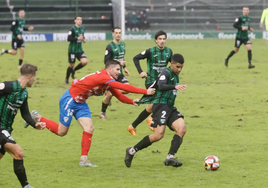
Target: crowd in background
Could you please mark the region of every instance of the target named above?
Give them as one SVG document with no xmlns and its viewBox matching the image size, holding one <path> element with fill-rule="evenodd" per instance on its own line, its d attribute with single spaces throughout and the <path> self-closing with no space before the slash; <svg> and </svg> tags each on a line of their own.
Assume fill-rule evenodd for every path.
<svg viewBox="0 0 268 188">
<path fill-rule="evenodd" d="M 133 10 L 131 11 L 125 11 L 125 25 L 126 31 L 133 31 L 131 32 L 140 31 L 149 31 L 150 29 L 150 24 L 147 17 L 146 11 L 144 11 L 142 10 L 137 12 Z"/>
</svg>

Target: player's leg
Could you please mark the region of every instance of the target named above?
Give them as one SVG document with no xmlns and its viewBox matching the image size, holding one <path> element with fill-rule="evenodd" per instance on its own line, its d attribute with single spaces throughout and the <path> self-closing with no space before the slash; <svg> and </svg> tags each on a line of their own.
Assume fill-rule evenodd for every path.
<svg viewBox="0 0 268 188">
<path fill-rule="evenodd" d="M 77 59 L 81 62 L 73 69 L 72 74 L 72 78 L 75 79 L 75 71 L 76 71 L 82 68 L 86 65 L 87 65 L 88 61 L 85 53 L 83 52 L 78 54 L 77 55 Z"/>
<path fill-rule="evenodd" d="M 105 94 L 105 96 L 102 102 L 101 114 L 100 112 L 99 116 L 100 118 L 104 120 L 108 119 L 107 118 L 106 113 L 106 111 L 108 107 L 111 102 L 112 96 L 113 96 L 111 92 L 110 91 L 106 91 Z"/>
<path fill-rule="evenodd" d="M 11 43 L 12 49 L 8 50 L 3 48 L 1 52 L 0 51 L 0 55 L 3 55 L 5 53 L 13 55 L 16 55 L 17 53 L 18 44 L 18 40 L 14 39 L 13 38 Z"/>
<path fill-rule="evenodd" d="M 170 149 L 166 158 L 164 162 L 165 165 L 170 166 L 178 167 L 182 165 L 182 162 L 181 162 L 174 158 L 175 153 L 176 154 L 182 143 L 184 135 L 186 134 L 186 126 L 182 115 L 178 112 L 174 112 L 170 117 L 168 122 L 170 129 L 175 131 L 175 134 L 172 139 Z M 171 123 L 172 122 L 174 123 Z"/>
<path fill-rule="evenodd" d="M 129 125 L 127 129 L 132 135 L 136 135 L 136 127 L 149 116 L 152 112 L 152 108 L 153 104 L 149 104 L 145 107 L 147 108 L 143 110 L 139 115 L 133 122 L 131 125 Z M 151 125 L 151 122 L 147 121 L 147 122 L 149 126 L 149 122 Z"/>
<path fill-rule="evenodd" d="M 236 53 L 238 52 L 240 47 L 242 43 L 241 40 L 236 38 L 235 41 L 235 46 L 234 51 L 233 49 L 225 59 L 225 66 L 228 67 L 228 62 L 231 57 Z"/>
<path fill-rule="evenodd" d="M 73 71 L 75 65 L 76 55 L 77 54 L 69 53 L 68 52 L 68 57 L 69 65 L 66 72 L 65 84 L 69 84 L 69 78 L 71 74 Z"/>
<path fill-rule="evenodd" d="M 245 46 L 247 50 L 248 54 L 248 67 L 249 69 L 254 68 L 256 67 L 254 65 L 253 66 L 251 62 L 252 60 L 252 49 L 251 51 L 252 47 L 251 49 L 251 43 L 249 39 L 248 38 L 247 42 L 244 43 L 246 43 Z"/>
<path fill-rule="evenodd" d="M 74 115 L 77 120 L 81 126 L 83 130 L 83 132 L 81 142 L 81 155 L 80 159 L 79 166 L 92 167 L 97 167 L 97 165 L 93 165 L 88 159 L 88 152 L 89 152 L 92 140 L 93 132 L 94 132 L 94 128 L 93 124 L 90 110 L 87 104 L 86 103 L 82 103 L 80 106 L 80 108 Z"/>
<path fill-rule="evenodd" d="M 28 182 L 26 173 L 25 168 L 23 162 L 23 152 L 21 147 L 13 140 L 11 140 L 7 138 L 9 140 L 5 140 L 7 141 L 4 145 L 4 150 L 10 154 L 13 158 L 13 164 L 14 172 L 16 175 L 21 184 L 22 187 L 28 186 L 29 184 Z"/>
<path fill-rule="evenodd" d="M 20 54 L 18 67 L 20 68 L 22 65 L 24 56 L 25 48 L 24 47 L 20 47 L 19 50 L 20 50 Z"/>
</svg>

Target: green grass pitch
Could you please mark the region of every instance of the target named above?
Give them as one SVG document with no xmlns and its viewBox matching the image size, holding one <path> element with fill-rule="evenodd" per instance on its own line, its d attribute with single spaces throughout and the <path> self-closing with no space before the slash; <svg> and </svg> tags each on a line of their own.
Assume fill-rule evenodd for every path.
<svg viewBox="0 0 268 188">
<path fill-rule="evenodd" d="M 268 65 L 267 52 L 268 46 L 264 40 L 257 39 L 252 41 L 253 64 L 257 67 L 251 70 L 247 69 L 247 52 L 244 46 L 230 59 L 228 69 L 224 65 L 224 59 L 234 47 L 234 40 L 223 40 L 213 39 L 209 40 L 168 40 L 166 45 L 172 49 L 174 53 L 182 53 L 185 59 L 185 64 L 180 77 L 181 84 L 187 84 L 187 89 L 177 95 L 176 106 L 185 117 L 187 131 L 183 143 L 176 156 L 184 163 L 181 168 L 166 167 L 163 163 L 168 151 L 174 133 L 167 129 L 164 139 L 137 153 L 133 160 L 132 167 L 128 168 L 124 165 L 125 149 L 134 145 L 145 136 L 152 133 L 148 128 L 145 121 L 137 127 L 137 136 L 133 136 L 127 131 L 127 127 L 146 106 L 136 107 L 120 103 L 117 99 L 113 98 L 112 103 L 107 112 L 108 120 L 104 121 L 98 118 L 103 97 L 91 97 L 87 101 L 91 110 L 95 129 L 93 140 L 89 154 L 89 158 L 99 168 L 84 168 L 79 165 L 82 130 L 77 121 L 73 120 L 68 134 L 64 137 L 60 137 L 53 134 L 48 130 L 38 131 L 31 128 L 23 129 L 23 121 L 19 112 L 13 125 L 14 130 L 12 136 L 23 149 L 24 153 L 24 162 L 30 184 L 37 188 L 117 188 L 194 187 L 202 188 L 227 187 L 241 188 L 250 187 L 266 187 L 268 183 L 267 177 L 268 173 L 266 165 L 268 154 L 267 133 L 268 97 L 267 93 L 268 81 Z M 37 78 L 33 87 L 28 89 L 30 110 L 36 109 L 45 117 L 58 122 L 58 105 L 60 96 L 70 87 L 64 84 L 64 80 L 68 63 L 67 53 L 68 43 L 48 43 L 26 43 L 24 62 L 28 62 L 38 66 Z M 88 41 L 83 47 L 88 59 L 88 65 L 76 73 L 76 77 L 80 78 L 104 67 L 103 61 L 105 48 L 109 41 Z M 130 72 L 129 80 L 131 84 L 140 87 L 144 87 L 144 80 L 140 78 L 132 60 L 133 56 L 156 44 L 152 40 L 142 40 L 138 41 L 125 41 L 127 51 L 126 55 L 127 67 Z M 0 187 L 7 188 L 21 187 L 13 171 L 13 158 L 7 153 L 0 162 Z M 19 55 L 13 56 L 5 54 L 0 59 L 0 82 L 17 79 L 20 71 L 17 67 Z M 203 159 L 209 155 L 216 155 L 220 159 L 221 165 L 218 171 L 213 172 L 204 170 Z M 0 48 L 10 48 L 10 43 L 1 43 Z M 142 95 L 128 94 L 132 98 L 140 98 Z M 142 66 L 146 71 L 146 62 L 142 61 Z"/>
</svg>

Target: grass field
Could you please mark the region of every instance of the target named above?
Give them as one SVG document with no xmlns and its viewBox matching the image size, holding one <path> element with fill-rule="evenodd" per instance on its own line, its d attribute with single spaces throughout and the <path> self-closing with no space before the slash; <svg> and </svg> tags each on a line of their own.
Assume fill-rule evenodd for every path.
<svg viewBox="0 0 268 188">
<path fill-rule="evenodd" d="M 187 84 L 187 89 L 178 95 L 176 102 L 176 107 L 185 117 L 187 131 L 183 143 L 176 156 L 184 163 L 181 168 L 166 167 L 163 163 L 169 149 L 171 140 L 174 133 L 167 129 L 165 136 L 162 140 L 137 153 L 130 169 L 124 166 L 125 148 L 134 145 L 145 136 L 151 133 L 144 121 L 137 129 L 138 136 L 132 136 L 126 129 L 144 108 L 144 106 L 135 107 L 130 105 L 122 104 L 114 98 L 107 114 L 109 119 L 105 121 L 98 118 L 103 97 L 90 97 L 87 102 L 92 112 L 95 129 L 93 140 L 89 154 L 89 158 L 99 168 L 82 168 L 78 166 L 80 155 L 80 146 L 82 130 L 77 122 L 73 120 L 69 133 L 64 137 L 58 137 L 47 130 L 39 131 L 30 128 L 23 128 L 23 121 L 19 113 L 13 125 L 14 130 L 12 136 L 24 150 L 24 162 L 30 184 L 37 188 L 104 188 L 108 187 L 117 188 L 194 187 L 206 188 L 223 187 L 258 187 L 266 187 L 268 183 L 267 177 L 268 173 L 266 165 L 268 154 L 267 133 L 268 97 L 267 93 L 268 81 L 268 71 L 267 46 L 264 40 L 253 40 L 253 63 L 257 67 L 251 70 L 247 69 L 247 53 L 245 47 L 241 47 L 240 52 L 232 57 L 229 62 L 229 68 L 225 68 L 224 59 L 233 48 L 234 40 L 168 40 L 167 44 L 174 52 L 183 54 L 185 58 L 184 68 L 180 76 L 181 84 Z M 28 89 L 30 110 L 36 109 L 45 117 L 58 122 L 58 103 L 60 96 L 70 87 L 64 84 L 65 73 L 68 65 L 67 58 L 67 43 L 48 43 L 26 43 L 26 51 L 24 61 L 38 65 L 37 79 L 34 87 Z M 88 65 L 75 74 L 79 78 L 103 68 L 104 50 L 109 41 L 100 41 L 96 42 L 87 42 L 83 47 L 89 61 Z M 155 46 L 154 41 L 125 41 L 127 52 L 126 56 L 127 66 L 131 74 L 129 78 L 130 83 L 139 87 L 144 87 L 144 80 L 140 78 L 132 60 L 133 56 L 150 47 Z M 13 171 L 13 158 L 7 153 L 0 162 L 0 187 L 7 188 L 21 187 Z M 5 54 L 0 59 L 0 82 L 17 79 L 19 72 L 18 65 L 18 57 Z M 213 172 L 203 169 L 203 159 L 209 155 L 217 155 L 221 162 L 220 170 Z M 1 43 L 0 47 L 10 48 L 10 44 Z M 128 94 L 132 98 L 138 98 L 142 95 Z M 146 62 L 141 62 L 146 71 Z"/>
</svg>

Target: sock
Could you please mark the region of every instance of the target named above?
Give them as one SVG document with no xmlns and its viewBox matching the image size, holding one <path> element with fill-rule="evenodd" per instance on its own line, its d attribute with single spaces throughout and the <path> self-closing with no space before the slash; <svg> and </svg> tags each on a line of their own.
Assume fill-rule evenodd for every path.
<svg viewBox="0 0 268 188">
<path fill-rule="evenodd" d="M 5 50 L 4 53 L 8 53 L 8 50 Z"/>
<path fill-rule="evenodd" d="M 83 68 L 83 67 L 82 63 L 78 64 L 74 69 L 74 71 L 76 71 L 82 68 Z"/>
<path fill-rule="evenodd" d="M 173 137 L 173 140 L 171 142 L 171 146 L 169 152 L 169 154 L 174 156 L 175 154 L 178 150 L 181 144 L 183 139 L 178 135 L 176 133 Z"/>
<path fill-rule="evenodd" d="M 22 65 L 23 61 L 22 59 L 19 59 L 19 65 Z"/>
<path fill-rule="evenodd" d="M 102 107 L 101 112 L 106 112 L 107 109 L 109 104 L 106 104 L 102 102 Z"/>
<path fill-rule="evenodd" d="M 249 64 L 251 64 L 252 56 L 252 51 L 250 50 L 248 50 L 248 60 Z"/>
<path fill-rule="evenodd" d="M 236 53 L 233 49 L 228 56 L 227 59 L 231 58 L 235 53 Z"/>
<path fill-rule="evenodd" d="M 51 120 L 47 119 L 43 117 L 41 117 L 40 120 L 40 122 L 45 122 L 46 124 L 46 128 L 49 129 L 49 130 L 57 135 L 58 135 L 58 130 L 59 126 L 58 123 L 55 122 Z"/>
<path fill-rule="evenodd" d="M 136 119 L 132 124 L 133 128 L 135 128 L 143 121 L 151 114 L 147 112 L 145 108 L 139 115 Z"/>
<path fill-rule="evenodd" d="M 152 144 L 150 141 L 149 136 L 150 135 L 148 135 L 144 137 L 139 143 L 134 146 L 134 148 L 136 152 L 145 148 L 146 148 Z"/>
<path fill-rule="evenodd" d="M 81 151 L 81 155 L 86 155 L 87 157 L 90 148 L 93 134 L 91 133 L 90 133 L 83 131 L 83 133 L 81 143 L 82 150 Z"/>
<path fill-rule="evenodd" d="M 67 68 L 66 79 L 69 79 L 71 72 L 72 74 L 73 69 L 70 67 Z"/>
<path fill-rule="evenodd" d="M 24 165 L 23 164 L 23 160 L 20 160 L 14 159 L 13 162 L 14 171 L 16 175 L 22 186 L 23 187 L 29 184 L 27 180 L 27 178 Z"/>
</svg>

